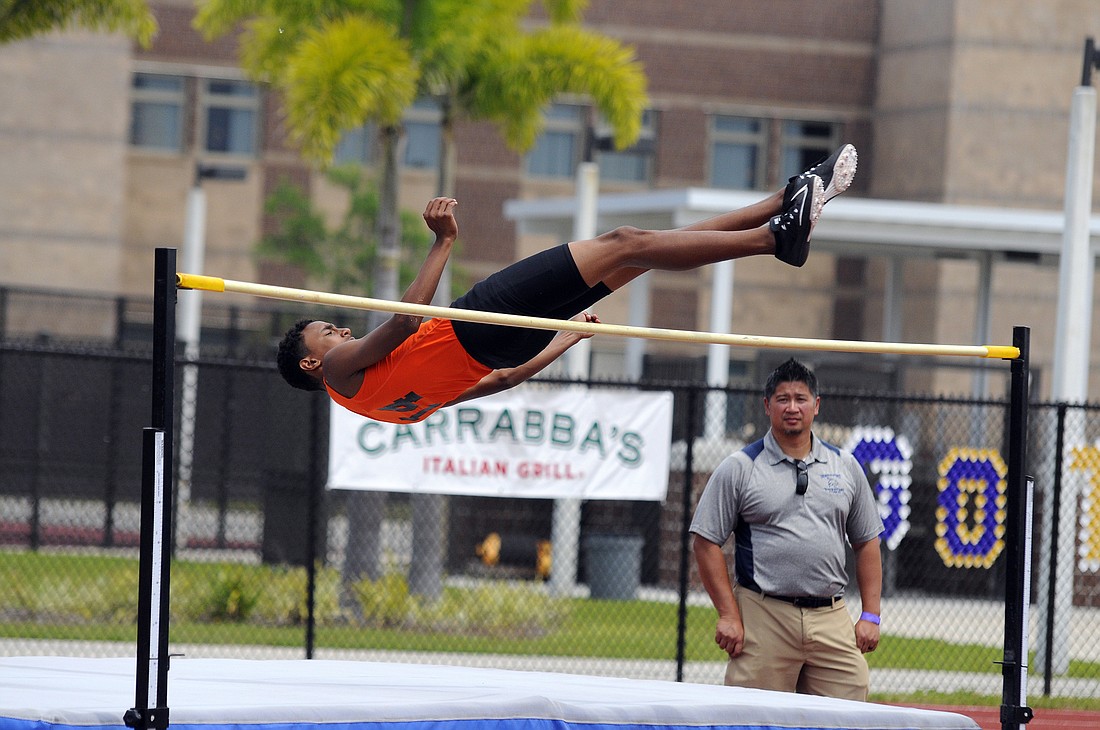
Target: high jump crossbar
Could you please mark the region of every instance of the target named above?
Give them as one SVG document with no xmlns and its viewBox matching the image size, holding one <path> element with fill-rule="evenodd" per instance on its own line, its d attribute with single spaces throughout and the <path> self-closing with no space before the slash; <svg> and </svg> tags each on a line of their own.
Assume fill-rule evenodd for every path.
<svg viewBox="0 0 1100 730">
<path fill-rule="evenodd" d="M 798 338 L 694 331 L 563 320 L 425 305 L 246 282 L 196 274 L 176 273 L 176 288 L 217 292 L 241 293 L 267 298 L 341 307 L 509 326 L 670 341 L 750 347 L 843 352 L 938 356 L 956 356 L 1014 360 L 1020 358 L 1020 349 L 1015 346 L 989 345 L 952 345 Z"/>
</svg>

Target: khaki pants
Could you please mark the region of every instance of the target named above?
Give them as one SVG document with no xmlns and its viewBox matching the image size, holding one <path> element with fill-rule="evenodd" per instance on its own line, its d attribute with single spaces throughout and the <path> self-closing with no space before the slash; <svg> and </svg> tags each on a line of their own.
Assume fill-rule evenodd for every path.
<svg viewBox="0 0 1100 730">
<path fill-rule="evenodd" d="M 869 687 L 869 670 L 865 659 L 855 644 L 853 624 L 842 599 L 827 607 L 810 609 L 797 607 L 787 602 L 765 597 L 735 584 L 735 592 L 745 630 L 744 651 L 739 657 L 729 659 L 725 676 L 725 685 L 784 691 L 866 701 Z"/>
</svg>

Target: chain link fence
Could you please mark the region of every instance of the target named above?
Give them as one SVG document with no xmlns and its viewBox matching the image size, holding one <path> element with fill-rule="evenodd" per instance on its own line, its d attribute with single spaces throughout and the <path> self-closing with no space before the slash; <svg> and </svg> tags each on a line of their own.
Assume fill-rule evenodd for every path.
<svg viewBox="0 0 1100 730">
<path fill-rule="evenodd" d="M 731 452 L 762 436 L 767 428 L 758 387 L 717 390 L 686 382 L 644 383 L 643 389 L 672 391 L 675 404 L 667 494 L 663 502 L 448 496 L 326 490 L 329 408 L 325 397 L 288 390 L 267 363 L 224 357 L 179 366 L 195 368 L 195 424 L 187 474 L 177 476 L 171 591 L 171 651 L 197 657 L 338 658 L 462 665 L 721 683 L 725 657 L 713 643 L 714 615 L 687 550 L 686 524 L 711 471 Z M 149 421 L 149 354 L 119 343 L 100 349 L 81 343 L 9 338 L 0 348 L 0 625 L 0 655 L 133 656 L 136 637 L 141 430 Z M 873 696 L 932 690 L 1000 695 L 1004 613 L 1004 491 L 1007 403 L 834 392 L 825 381 L 817 435 L 857 455 L 878 494 L 887 531 L 883 536 L 884 594 L 881 648 L 870 656 Z M 1031 406 L 1029 471 L 1036 479 L 1030 666 L 1033 692 L 1100 698 L 1100 419 L 1094 407 L 1040 404 Z M 576 545 L 576 567 L 564 575 L 563 545 Z M 598 382 L 590 388 L 633 390 L 638 386 Z M 576 387 L 576 383 L 550 381 L 539 388 Z M 852 594 L 848 606 L 858 615 L 859 597 Z"/>
</svg>

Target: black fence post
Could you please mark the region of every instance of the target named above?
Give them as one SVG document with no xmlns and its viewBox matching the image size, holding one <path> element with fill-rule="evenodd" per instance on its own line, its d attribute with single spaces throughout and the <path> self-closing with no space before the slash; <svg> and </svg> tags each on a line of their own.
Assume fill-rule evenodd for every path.
<svg viewBox="0 0 1100 730">
<path fill-rule="evenodd" d="M 321 502 L 321 491 L 323 487 L 321 480 L 321 420 L 328 412 L 327 401 L 313 397 L 311 405 L 310 442 L 310 458 L 308 484 L 307 533 L 306 565 L 307 581 L 306 659 L 313 659 L 315 649 L 316 611 L 316 568 L 319 557 L 318 552 L 319 521 L 322 515 Z"/>
<path fill-rule="evenodd" d="M 1050 546 L 1048 568 L 1048 582 L 1046 600 L 1046 624 L 1043 628 L 1045 635 L 1044 679 L 1043 694 L 1049 697 L 1052 691 L 1054 628 L 1056 607 L 1055 603 L 1058 556 L 1057 548 L 1060 537 L 1060 508 L 1064 457 L 1067 404 L 1063 402 L 1057 405 L 1056 434 L 1052 503 Z"/>
<path fill-rule="evenodd" d="M 685 452 L 683 469 L 682 522 L 681 521 L 679 596 L 677 627 L 676 682 L 683 682 L 686 656 L 687 606 L 690 570 L 690 528 L 692 513 L 693 481 L 694 470 L 693 455 L 695 423 L 698 395 L 698 388 L 689 388 L 687 392 L 687 404 L 685 410 L 686 425 L 685 434 Z"/>
<path fill-rule="evenodd" d="M 235 370 L 230 369 L 225 374 L 224 399 L 222 404 L 223 422 L 222 426 L 225 430 L 221 443 L 217 483 L 217 515 L 216 544 L 220 549 L 230 546 L 226 535 L 230 505 L 230 489 L 229 482 L 231 470 L 230 465 L 235 450 L 228 435 L 235 427 L 234 418 L 237 408 L 237 394 Z"/>
<path fill-rule="evenodd" d="M 47 462 L 47 448 L 45 443 L 47 430 L 45 422 L 48 417 L 47 396 L 45 383 L 47 368 L 41 367 L 34 376 L 35 414 L 33 425 L 35 456 L 31 469 L 30 489 L 31 511 L 29 530 L 29 543 L 31 551 L 37 551 L 42 543 L 42 469 Z"/>
<path fill-rule="evenodd" d="M 123 296 L 117 296 L 115 299 L 115 312 L 114 331 L 115 335 L 114 342 L 115 349 L 119 351 L 123 350 L 125 345 L 127 299 Z"/>
<path fill-rule="evenodd" d="M 117 501 L 118 461 L 118 446 L 119 404 L 122 399 L 119 389 L 121 379 L 118 372 L 122 366 L 120 362 L 111 359 L 108 363 L 111 398 L 107 404 L 106 433 L 107 442 L 106 457 L 106 465 L 104 477 L 104 493 L 105 511 L 102 542 L 103 547 L 115 547 L 115 528 Z"/>
</svg>

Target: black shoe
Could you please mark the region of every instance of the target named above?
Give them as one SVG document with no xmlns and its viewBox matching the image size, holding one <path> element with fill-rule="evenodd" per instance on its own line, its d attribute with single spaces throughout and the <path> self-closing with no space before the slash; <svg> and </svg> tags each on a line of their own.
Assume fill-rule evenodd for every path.
<svg viewBox="0 0 1100 730">
<path fill-rule="evenodd" d="M 810 238 L 825 200 L 823 181 L 816 175 L 811 174 L 801 179 L 791 192 L 791 202 L 782 213 L 771 218 L 768 225 L 775 238 L 775 257 L 780 260 L 793 266 L 800 267 L 804 264 L 808 256 Z"/>
<path fill-rule="evenodd" d="M 847 190 L 855 176 L 858 162 L 858 155 L 855 147 L 850 144 L 846 144 L 837 149 L 834 153 L 806 171 L 789 179 L 784 196 L 784 208 L 789 205 L 791 195 L 797 189 L 799 181 L 811 175 L 816 175 L 821 178 L 824 186 L 824 195 L 822 201 L 822 205 Z"/>
</svg>

